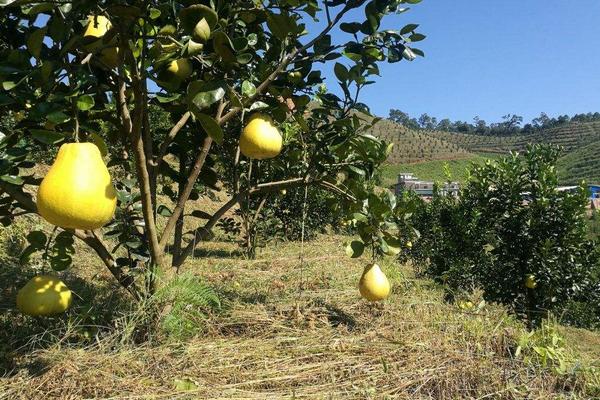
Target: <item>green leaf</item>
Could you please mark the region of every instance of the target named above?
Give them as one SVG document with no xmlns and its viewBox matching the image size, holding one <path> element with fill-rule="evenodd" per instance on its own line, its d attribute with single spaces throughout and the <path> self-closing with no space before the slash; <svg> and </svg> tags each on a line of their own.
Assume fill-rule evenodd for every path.
<svg viewBox="0 0 600 400">
<path fill-rule="evenodd" d="M 348 80 L 348 76 L 349 74 L 348 70 L 344 65 L 340 63 L 336 63 L 334 67 L 334 72 L 337 78 L 342 82 L 344 82 Z"/>
<path fill-rule="evenodd" d="M 194 210 L 190 215 L 197 218 L 204 219 L 209 219 L 213 216 L 212 215 L 208 213 L 201 210 Z"/>
<path fill-rule="evenodd" d="M 107 155 L 108 155 L 108 147 L 106 143 L 102 137 L 99 134 L 95 133 L 91 133 L 88 135 L 88 139 L 97 146 L 100 152 L 103 157 Z"/>
<path fill-rule="evenodd" d="M 77 100 L 77 105 L 78 109 L 82 111 L 86 111 L 94 107 L 95 103 L 94 98 L 90 95 L 81 95 Z"/>
<path fill-rule="evenodd" d="M 244 96 L 251 97 L 255 95 L 256 93 L 256 87 L 253 83 L 246 80 L 242 84 L 242 93 Z"/>
<path fill-rule="evenodd" d="M 213 35 L 213 45 L 216 53 L 222 58 L 225 63 L 233 63 L 237 60 L 233 51 L 233 45 L 230 39 L 226 33 L 221 31 L 216 31 Z"/>
<path fill-rule="evenodd" d="M 346 245 L 345 251 L 348 256 L 352 258 L 357 258 L 361 256 L 363 254 L 365 247 L 364 243 L 360 241 L 353 241 Z"/>
<path fill-rule="evenodd" d="M 220 81 L 212 82 L 194 81 L 189 84 L 187 89 L 188 97 L 191 101 L 198 109 L 197 111 L 200 111 L 221 100 L 225 95 L 226 91 L 226 87 L 225 83 Z"/>
<path fill-rule="evenodd" d="M 71 117 L 61 111 L 54 111 L 47 115 L 46 119 L 51 122 L 55 124 L 61 124 L 66 122 L 70 120 Z"/>
<path fill-rule="evenodd" d="M 17 82 L 11 81 L 3 81 L 2 84 L 3 89 L 7 91 L 11 90 L 15 87 L 17 86 Z"/>
<path fill-rule="evenodd" d="M 425 35 L 417 33 L 413 33 L 409 38 L 411 42 L 416 42 L 424 40 L 426 37 Z"/>
<path fill-rule="evenodd" d="M 150 18 L 153 19 L 157 19 L 161 14 L 161 10 L 154 8 L 150 8 Z"/>
<path fill-rule="evenodd" d="M 402 243 L 398 238 L 393 237 L 390 235 L 386 235 L 381 239 L 383 246 L 381 246 L 384 253 L 385 254 L 390 256 L 394 256 L 398 255 L 401 251 Z"/>
<path fill-rule="evenodd" d="M 354 213 L 351 218 L 359 222 L 364 222 L 364 223 L 368 222 L 368 218 L 365 214 L 359 213 Z"/>
<path fill-rule="evenodd" d="M 353 34 L 355 34 L 359 32 L 361 28 L 361 24 L 356 22 L 352 22 L 354 23 L 344 23 L 340 24 L 340 29 L 345 32 Z"/>
<path fill-rule="evenodd" d="M 31 231 L 26 237 L 28 242 L 33 246 L 37 248 L 43 248 L 45 245 L 47 241 L 47 237 L 45 233 L 41 231 Z"/>
<path fill-rule="evenodd" d="M 169 217 L 173 214 L 171 210 L 166 206 L 161 204 L 158 208 L 157 211 L 158 214 L 162 216 Z"/>
<path fill-rule="evenodd" d="M 413 31 L 418 28 L 419 25 L 417 24 L 409 24 L 405 26 L 400 30 L 400 34 L 403 35 Z"/>
<path fill-rule="evenodd" d="M 2 175 L 1 177 L 0 175 L 0 180 L 4 181 L 5 182 L 16 185 L 22 185 L 24 182 L 23 178 L 19 177 L 21 176 L 11 175 Z"/>
<path fill-rule="evenodd" d="M 279 14 L 267 13 L 267 25 L 269 29 L 274 36 L 281 40 L 285 39 L 289 33 L 291 33 L 295 26 L 295 21 L 291 18 L 283 14 Z"/>
<path fill-rule="evenodd" d="M 261 101 L 256 101 L 250 106 L 248 110 L 251 111 L 267 108 L 269 107 L 268 104 L 265 103 Z"/>
<path fill-rule="evenodd" d="M 207 22 L 210 28 L 213 29 L 216 25 L 218 21 L 218 16 L 216 12 L 211 8 L 205 5 L 199 4 L 195 4 L 191 6 L 183 9 L 178 13 L 183 27 L 187 32 L 191 34 L 196 26 L 200 20 L 204 18 Z"/>
<path fill-rule="evenodd" d="M 200 113 L 195 114 L 195 116 L 198 121 L 199 121 L 203 128 L 209 136 L 219 144 L 223 143 L 224 134 L 221 127 L 219 125 L 215 120 L 215 119 L 208 115 Z"/>
<path fill-rule="evenodd" d="M 4 93 L 0 93 L 0 106 L 4 106 L 12 104 L 16 101 L 15 100 L 9 96 Z"/>
<path fill-rule="evenodd" d="M 197 390 L 198 388 L 198 383 L 193 380 L 189 378 L 184 378 L 182 379 L 175 379 L 174 382 L 175 389 L 181 391 L 190 391 Z"/>
<path fill-rule="evenodd" d="M 62 133 L 48 130 L 38 129 L 31 129 L 30 132 L 33 138 L 38 141 L 44 144 L 49 145 L 56 144 L 61 142 L 65 140 L 65 135 Z"/>
<path fill-rule="evenodd" d="M 39 59 L 43 43 L 43 40 L 47 32 L 47 28 L 42 28 L 36 30 L 30 34 L 27 40 L 27 49 L 35 58 Z"/>
<path fill-rule="evenodd" d="M 422 57 L 425 57 L 425 53 L 421 50 L 416 48 L 411 48 L 413 53 Z"/>
<path fill-rule="evenodd" d="M 180 98 L 182 94 L 178 93 L 170 96 L 161 95 L 157 94 L 156 97 L 159 103 L 169 103 L 174 101 Z"/>
<path fill-rule="evenodd" d="M 50 264 L 53 270 L 58 271 L 63 271 L 69 268 L 72 264 L 72 257 L 69 255 L 62 252 L 57 255 L 50 258 Z"/>
</svg>

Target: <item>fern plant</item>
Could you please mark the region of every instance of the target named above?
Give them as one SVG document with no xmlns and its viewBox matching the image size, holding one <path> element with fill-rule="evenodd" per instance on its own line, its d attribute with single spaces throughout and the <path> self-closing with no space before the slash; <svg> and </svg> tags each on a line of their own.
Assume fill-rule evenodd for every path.
<svg viewBox="0 0 600 400">
<path fill-rule="evenodd" d="M 155 299 L 158 303 L 170 304 L 170 307 L 161 319 L 160 324 L 161 330 L 171 338 L 177 340 L 181 340 L 189 338 L 203 331 L 209 314 L 220 309 L 222 304 L 218 294 L 215 290 L 201 281 L 198 277 L 191 274 L 182 274 L 173 279 L 156 292 Z"/>
</svg>

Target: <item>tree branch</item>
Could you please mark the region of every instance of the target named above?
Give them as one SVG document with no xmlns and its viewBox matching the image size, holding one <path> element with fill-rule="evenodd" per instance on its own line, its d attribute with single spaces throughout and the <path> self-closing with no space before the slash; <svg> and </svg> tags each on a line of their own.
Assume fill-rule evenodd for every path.
<svg viewBox="0 0 600 400">
<path fill-rule="evenodd" d="M 122 269 L 118 266 L 116 262 L 101 239 L 92 231 L 69 230 L 72 234 L 84 242 L 95 251 L 115 278 L 136 300 L 140 300 L 142 296 L 133 276 L 123 273 Z"/>
<path fill-rule="evenodd" d="M 154 161 L 154 167 L 158 168 L 166 155 L 167 149 L 181 129 L 185 126 L 191 115 L 190 111 L 185 112 L 180 119 L 172 128 L 165 139 L 161 144 L 156 157 Z"/>
<path fill-rule="evenodd" d="M 187 179 L 183 192 L 179 193 L 179 198 L 171 216 L 170 216 L 164 229 L 159 243 L 162 248 L 166 247 L 171 233 L 175 226 L 179 217 L 183 212 L 185 204 L 189 198 L 198 177 L 204 164 L 211 147 L 213 141 L 211 137 L 207 136 L 204 141 L 202 148 L 196 159 Z"/>
<path fill-rule="evenodd" d="M 208 220 L 204 226 L 199 228 L 194 231 L 194 239 L 190 241 L 181 253 L 179 257 L 173 259 L 173 266 L 177 267 L 183 264 L 185 260 L 192 252 L 198 242 L 205 241 L 212 237 L 212 230 L 223 215 L 240 201 L 244 196 L 275 191 L 282 189 L 316 184 L 327 190 L 344 196 L 351 201 L 356 201 L 355 197 L 331 183 L 323 180 L 305 177 L 293 178 L 285 180 L 259 184 L 245 191 L 238 192 L 226 203 Z"/>
<path fill-rule="evenodd" d="M 256 88 L 256 92 L 248 98 L 245 104 L 249 104 L 265 91 L 269 86 L 278 76 L 280 74 L 285 71 L 288 65 L 300 54 L 304 52 L 314 45 L 319 40 L 330 32 L 351 8 L 347 4 L 327 25 L 317 36 L 301 47 L 295 49 L 290 53 L 284 57 L 275 70 Z M 242 107 L 234 107 L 228 112 L 218 121 L 221 125 L 227 122 L 236 116 L 242 109 Z"/>
<path fill-rule="evenodd" d="M 190 172 L 184 189 L 182 193 L 179 193 L 179 198 L 177 204 L 168 220 L 161 237 L 159 245 L 164 249 L 168 243 L 170 235 L 177 223 L 178 218 L 182 214 L 185 204 L 189 198 L 198 177 L 204 165 L 213 142 L 213 139 L 208 135 L 204 141 L 202 149 L 196 158 L 193 166 Z M 225 105 L 224 101 L 222 99 L 219 104 L 216 116 L 216 120 L 219 121 L 223 112 Z"/>
<path fill-rule="evenodd" d="M 145 148 L 142 137 L 142 128 L 145 108 L 144 101 L 145 97 L 143 88 L 137 63 L 130 49 L 124 27 L 122 26 L 119 37 L 121 42 L 122 54 L 122 60 L 127 56 L 127 61 L 131 68 L 132 85 L 135 96 L 134 118 L 132 119 L 128 109 L 125 94 L 125 86 L 123 62 L 120 63 L 119 72 L 119 100 L 121 104 L 121 117 L 123 125 L 127 133 L 129 133 L 131 144 L 134 151 L 137 175 L 140 186 L 142 209 L 145 225 L 145 232 L 149 245 L 154 264 L 162 265 L 163 251 L 159 244 L 157 231 L 155 222 L 151 181 L 149 173 Z M 149 285 L 151 292 L 153 284 Z"/>
<path fill-rule="evenodd" d="M 71 230 L 67 230 L 83 241 L 95 251 L 112 274 L 123 287 L 133 296 L 138 300 L 141 298 L 141 294 L 134 280 L 133 276 L 124 273 L 118 266 L 115 260 L 110 253 L 107 247 L 97 235 L 93 231 Z M 37 214 L 37 206 L 30 194 L 22 191 L 20 187 L 2 182 L 0 182 L 0 188 L 18 203 L 21 208 L 30 212 Z"/>
</svg>

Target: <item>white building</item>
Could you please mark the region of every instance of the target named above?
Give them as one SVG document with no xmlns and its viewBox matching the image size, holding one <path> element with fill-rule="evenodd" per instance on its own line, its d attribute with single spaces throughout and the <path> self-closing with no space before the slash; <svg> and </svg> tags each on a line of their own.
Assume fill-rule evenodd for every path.
<svg viewBox="0 0 600 400">
<path fill-rule="evenodd" d="M 398 175 L 398 181 L 395 186 L 395 193 L 398 197 L 404 190 L 412 190 L 422 197 L 433 197 L 434 182 L 428 181 L 421 181 L 411 173 L 405 172 Z M 460 186 L 458 182 L 446 182 L 440 188 L 440 193 L 444 195 L 449 194 L 454 196 L 458 196 Z"/>
</svg>

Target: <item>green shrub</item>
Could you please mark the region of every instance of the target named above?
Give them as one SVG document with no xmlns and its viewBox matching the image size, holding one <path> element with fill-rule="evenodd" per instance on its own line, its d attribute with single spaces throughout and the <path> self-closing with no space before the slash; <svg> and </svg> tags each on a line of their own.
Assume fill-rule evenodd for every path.
<svg viewBox="0 0 600 400">
<path fill-rule="evenodd" d="M 486 299 L 508 305 L 520 314 L 528 316 L 532 322 L 550 311 L 565 311 L 565 318 L 573 323 L 591 326 L 600 320 L 597 304 L 600 285 L 599 263 L 600 255 L 592 241 L 588 240 L 585 212 L 587 193 L 582 186 L 573 192 L 557 191 L 557 177 L 555 166 L 559 152 L 557 147 L 534 146 L 522 155 L 514 154 L 495 163 L 489 162 L 481 166 L 473 166 L 469 180 L 457 199 L 436 194 L 432 202 L 421 206 L 414 215 L 413 220 L 422 237 L 411 255 L 425 264 L 425 272 L 455 289 L 470 290 L 478 286 L 484 290 Z M 574 302 L 593 304 L 588 309 L 596 314 L 577 323 L 575 314 L 569 316 L 566 306 Z M 526 287 L 525 281 L 528 275 L 534 276 L 535 288 Z"/>
</svg>

